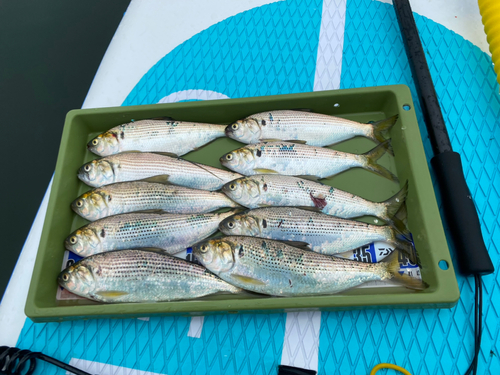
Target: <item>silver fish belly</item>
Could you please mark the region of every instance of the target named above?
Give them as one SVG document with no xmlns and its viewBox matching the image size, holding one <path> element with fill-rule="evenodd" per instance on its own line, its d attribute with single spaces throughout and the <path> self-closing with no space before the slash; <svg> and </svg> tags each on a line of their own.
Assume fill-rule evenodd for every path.
<svg viewBox="0 0 500 375">
<path fill-rule="evenodd" d="M 85 164 L 78 170 L 78 178 L 88 185 L 94 187 L 98 187 L 114 183 L 140 180 L 160 175 L 167 175 L 169 182 L 177 185 L 206 190 L 214 191 L 219 189 L 226 183 L 237 178 L 242 177 L 240 174 L 174 157 L 152 153 L 141 153 L 123 153 L 110 156 L 95 160 Z"/>
<path fill-rule="evenodd" d="M 97 301 L 110 303 L 123 302 L 154 302 L 192 299 L 220 292 L 237 293 L 241 290 L 225 282 L 202 267 L 160 252 L 139 250 L 124 250 L 98 254 L 83 259 L 61 272 L 58 279 L 60 285 L 74 294 Z"/>
<path fill-rule="evenodd" d="M 90 221 L 94 221 L 108 216 L 131 212 L 153 210 L 163 210 L 170 213 L 179 213 L 183 214 L 196 213 L 205 213 L 226 207 L 237 207 L 238 205 L 222 193 L 195 189 L 173 185 L 140 181 L 126 182 L 109 185 L 91 190 L 78 198 L 70 205 L 77 214 Z"/>
<path fill-rule="evenodd" d="M 368 215 L 378 217 L 386 221 L 390 220 L 397 212 L 405 200 L 408 189 L 407 184 L 396 194 L 384 202 L 373 202 L 339 189 L 320 183 L 297 177 L 267 174 L 244 177 L 225 184 L 221 191 L 236 202 L 248 208 L 256 208 L 268 206 L 283 206 L 314 207 L 326 214 L 347 219 Z"/>
<path fill-rule="evenodd" d="M 249 144 L 258 143 L 268 140 L 301 141 L 313 146 L 323 146 L 332 145 L 357 136 L 365 137 L 373 140 L 378 143 L 382 142 L 388 137 L 388 133 L 397 120 L 398 115 L 370 124 L 365 124 L 329 115 L 309 112 L 289 110 L 279 110 L 259 113 L 249 116 L 226 127 L 226 135 L 238 141 Z"/>
<path fill-rule="evenodd" d="M 65 248 L 83 257 L 89 256 L 106 251 L 143 248 L 156 248 L 164 250 L 169 254 L 174 254 L 208 237 L 217 231 L 220 221 L 232 215 L 233 211 L 222 213 L 194 214 L 142 213 L 135 213 L 116 215 L 95 221 L 73 232 L 65 241 Z"/>
<path fill-rule="evenodd" d="M 212 141 L 217 138 L 224 137 L 225 125 L 208 124 L 200 123 L 169 120 L 156 120 L 141 120 L 123 124 L 112 128 L 106 132 L 101 134 L 89 142 L 87 146 L 90 151 L 100 156 L 107 156 L 118 153 L 128 151 L 159 152 L 166 152 L 173 153 L 180 156 L 198 148 Z"/>
</svg>

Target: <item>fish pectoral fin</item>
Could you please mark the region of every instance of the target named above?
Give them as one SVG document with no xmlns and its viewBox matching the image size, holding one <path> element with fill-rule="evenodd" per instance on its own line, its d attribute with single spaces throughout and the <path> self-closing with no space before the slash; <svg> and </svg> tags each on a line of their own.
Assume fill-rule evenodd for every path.
<svg viewBox="0 0 500 375">
<path fill-rule="evenodd" d="M 298 140 L 285 140 L 285 142 L 287 142 L 299 144 L 306 144 L 307 142 L 308 141 Z"/>
<path fill-rule="evenodd" d="M 309 243 L 301 241 L 286 240 L 282 240 L 280 241 L 288 245 L 304 250 L 311 250 Z"/>
<path fill-rule="evenodd" d="M 260 280 L 250 277 L 237 274 L 232 274 L 231 277 L 237 280 L 242 283 L 251 285 L 260 286 L 267 285 L 266 283 Z"/>
<path fill-rule="evenodd" d="M 140 181 L 154 183 L 159 183 L 167 185 L 171 185 L 171 184 L 168 180 L 170 176 L 168 175 L 159 175 L 151 177 L 144 179 L 143 179 Z"/>
<path fill-rule="evenodd" d="M 322 211 L 319 207 L 303 206 L 297 206 L 297 208 L 314 212 L 322 212 Z"/>
<path fill-rule="evenodd" d="M 105 298 L 112 299 L 127 295 L 130 293 L 123 291 L 98 291 L 100 292 L 96 292 L 95 294 Z"/>
<path fill-rule="evenodd" d="M 161 156 L 166 156 L 178 159 L 179 157 L 177 154 L 168 152 L 151 152 L 154 154 L 163 155 Z"/>
<path fill-rule="evenodd" d="M 278 174 L 278 172 L 274 170 L 270 169 L 261 168 L 257 168 L 253 170 L 259 174 Z"/>
<path fill-rule="evenodd" d="M 323 208 L 327 206 L 328 202 L 327 203 L 325 195 L 321 194 L 316 194 L 310 193 L 310 197 L 315 207 L 316 207 L 322 210 Z"/>
<path fill-rule="evenodd" d="M 296 176 L 296 177 L 309 180 L 317 182 L 320 178 L 318 176 L 310 175 L 298 175 L 300 176 Z"/>
</svg>

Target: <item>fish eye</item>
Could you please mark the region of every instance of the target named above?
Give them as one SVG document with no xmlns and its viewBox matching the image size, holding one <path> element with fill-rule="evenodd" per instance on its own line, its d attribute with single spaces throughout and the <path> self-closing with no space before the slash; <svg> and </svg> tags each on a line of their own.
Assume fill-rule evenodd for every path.
<svg viewBox="0 0 500 375">
<path fill-rule="evenodd" d="M 233 130 L 237 130 L 239 126 L 237 125 L 239 124 L 233 123 L 231 126 L 231 127 Z"/>
<path fill-rule="evenodd" d="M 77 208 L 78 207 L 82 207 L 83 205 L 83 201 L 82 200 L 78 200 L 76 203 Z"/>
<path fill-rule="evenodd" d="M 69 280 L 69 275 L 66 273 L 65 272 L 62 276 L 62 280 L 65 281 L 65 282 Z"/>
<path fill-rule="evenodd" d="M 76 236 L 72 236 L 69 241 L 72 245 L 73 243 L 73 245 L 77 243 L 77 240 Z"/>
<path fill-rule="evenodd" d="M 235 227 L 235 226 L 234 222 L 231 221 L 227 223 L 227 226 L 231 229 Z"/>
<path fill-rule="evenodd" d="M 236 185 L 234 184 L 230 184 L 229 187 L 229 189 L 233 191 L 236 190 Z"/>
<path fill-rule="evenodd" d="M 93 139 L 95 140 L 92 140 L 92 145 L 96 146 L 98 144 L 98 140 L 97 139 Z"/>
<path fill-rule="evenodd" d="M 229 161 L 233 159 L 233 158 L 232 154 L 227 154 L 225 158 Z"/>
<path fill-rule="evenodd" d="M 202 252 L 206 252 L 208 250 L 208 246 L 206 245 L 201 245 L 200 249 Z"/>
<path fill-rule="evenodd" d="M 89 172 L 91 170 L 91 166 L 92 165 L 88 164 L 84 166 L 84 170 L 85 172 Z"/>
</svg>

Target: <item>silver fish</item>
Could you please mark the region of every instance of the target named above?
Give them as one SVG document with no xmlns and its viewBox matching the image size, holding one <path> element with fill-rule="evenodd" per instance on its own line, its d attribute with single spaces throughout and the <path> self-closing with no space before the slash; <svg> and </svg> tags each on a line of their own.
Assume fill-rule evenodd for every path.
<svg viewBox="0 0 500 375">
<path fill-rule="evenodd" d="M 364 154 L 354 154 L 342 152 L 326 148 L 286 142 L 267 142 L 249 145 L 233 151 L 219 158 L 222 165 L 234 171 L 248 176 L 257 174 L 266 173 L 299 176 L 315 176 L 319 178 L 330 177 L 352 168 L 362 168 L 370 171 L 397 182 L 397 177 L 386 168 L 375 162 L 390 149 L 390 141 L 386 141 Z"/>
<path fill-rule="evenodd" d="M 255 292 L 277 296 L 301 296 L 337 293 L 362 284 L 369 281 L 394 279 L 406 286 L 415 289 L 424 289 L 422 281 L 399 273 L 398 252 L 394 252 L 387 263 L 365 263 L 333 257 L 299 249 L 279 241 L 239 236 L 230 236 L 201 242 L 193 247 L 193 253 L 204 266 L 230 284 Z"/>
<path fill-rule="evenodd" d="M 250 144 L 273 140 L 294 141 L 300 141 L 313 146 L 323 146 L 332 145 L 357 136 L 361 136 L 371 139 L 377 143 L 385 141 L 390 130 L 398 120 L 398 115 L 370 124 L 365 124 L 329 115 L 309 112 L 290 110 L 278 110 L 254 114 L 227 126 L 225 131 L 227 136 L 240 142 Z"/>
<path fill-rule="evenodd" d="M 411 255 L 413 251 L 409 232 L 403 225 L 402 230 L 387 226 L 372 225 L 360 222 L 338 218 L 321 213 L 304 210 L 292 207 L 265 207 L 231 215 L 219 223 L 219 230 L 226 235 L 249 236 L 286 241 L 297 241 L 306 243 L 312 251 L 327 255 L 334 255 L 358 248 L 376 241 L 384 241 Z"/>
<path fill-rule="evenodd" d="M 83 257 L 103 252 L 115 250 L 145 248 L 156 248 L 165 250 L 169 254 L 175 254 L 208 237 L 217 231 L 220 221 L 234 214 L 234 210 L 222 213 L 191 214 L 145 213 L 134 213 L 117 215 L 97 220 L 73 232 L 65 241 L 65 248 Z"/>
<path fill-rule="evenodd" d="M 149 119 L 130 122 L 114 127 L 91 140 L 87 146 L 90 151 L 100 156 L 107 156 L 118 153 L 128 151 L 159 152 L 166 152 L 173 153 L 179 156 L 194 150 L 218 138 L 225 136 L 225 125 L 221 125 L 190 122 L 176 121 L 169 119 L 160 120 L 154 119 Z"/>
<path fill-rule="evenodd" d="M 153 210 L 163 210 L 170 213 L 205 213 L 226 207 L 239 207 L 236 203 L 220 192 L 214 192 L 160 183 L 154 183 L 141 181 L 119 183 L 97 188 L 83 194 L 70 205 L 77 214 L 90 221 L 94 221 L 109 216 L 131 212 Z"/>
<path fill-rule="evenodd" d="M 78 172 L 78 178 L 88 185 L 94 187 L 98 187 L 114 183 L 146 179 L 158 175 L 168 175 L 168 181 L 174 184 L 193 188 L 213 191 L 220 189 L 225 183 L 243 176 L 236 173 L 174 157 L 152 153 L 131 153 L 130 152 L 105 157 L 101 159 L 94 160 L 82 166 Z"/>
<path fill-rule="evenodd" d="M 408 190 L 408 183 L 397 193 L 386 201 L 378 203 L 367 200 L 342 190 L 317 182 L 302 178 L 268 174 L 239 178 L 223 186 L 222 191 L 234 201 L 248 208 L 256 208 L 270 206 L 285 206 L 312 207 L 326 214 L 346 219 L 368 215 L 377 217 L 387 222 L 391 222 L 405 200 Z"/>
<path fill-rule="evenodd" d="M 150 302 L 183 300 L 196 298 L 220 292 L 239 293 L 240 289 L 229 284 L 209 272 L 205 268 L 178 258 L 173 257 L 161 252 L 141 250 L 122 250 L 98 254 L 85 258 L 63 270 L 58 277 L 58 283 L 64 288 L 77 295 L 97 301 L 110 303 L 121 302 Z"/>
</svg>

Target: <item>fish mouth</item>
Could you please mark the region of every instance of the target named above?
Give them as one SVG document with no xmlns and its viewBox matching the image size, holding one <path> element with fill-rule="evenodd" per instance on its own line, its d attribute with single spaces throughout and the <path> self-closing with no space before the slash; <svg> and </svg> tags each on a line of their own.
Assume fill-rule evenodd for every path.
<svg viewBox="0 0 500 375">
<path fill-rule="evenodd" d="M 225 128 L 225 132 L 224 130 L 226 136 L 231 137 L 233 133 L 231 128 L 231 124 L 229 125 Z"/>
</svg>

